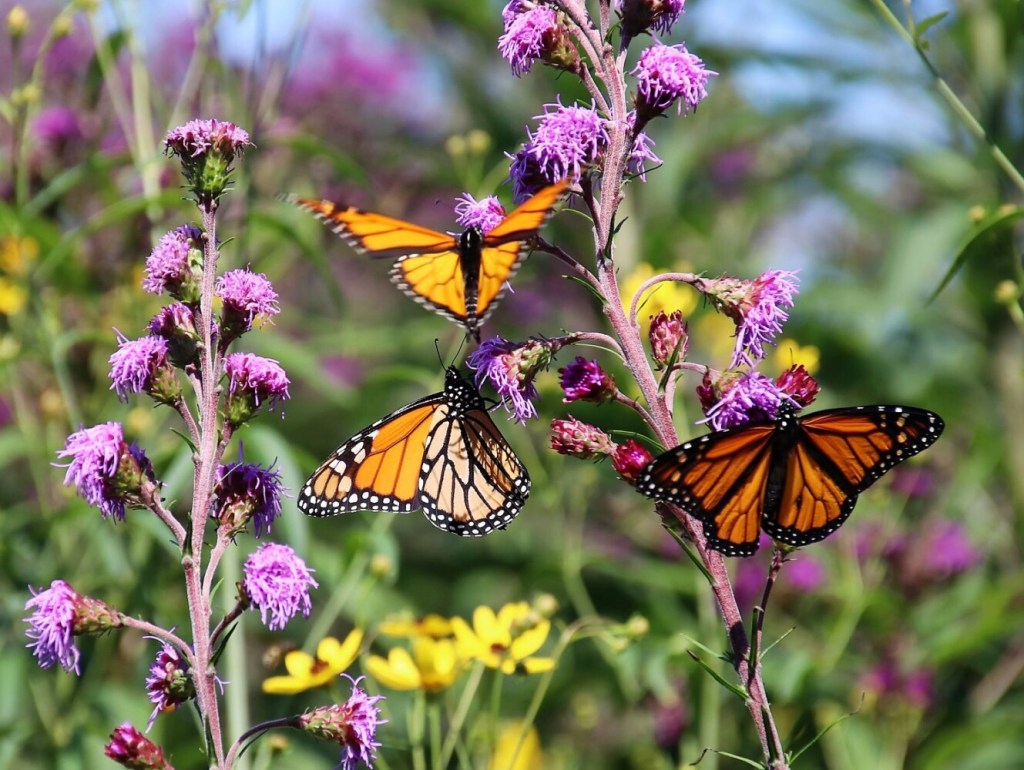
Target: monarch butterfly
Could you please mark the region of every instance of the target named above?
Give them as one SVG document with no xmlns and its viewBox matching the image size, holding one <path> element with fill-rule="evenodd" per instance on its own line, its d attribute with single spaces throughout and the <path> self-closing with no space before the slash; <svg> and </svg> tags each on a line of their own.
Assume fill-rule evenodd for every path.
<svg viewBox="0 0 1024 770">
<path fill-rule="evenodd" d="M 361 510 L 406 513 L 420 508 L 435 527 L 463 536 L 480 536 L 507 525 L 522 509 L 530 490 L 530 479 L 526 469 L 495 426 L 475 385 L 463 377 L 455 367 L 448 367 L 443 391 L 414 401 L 370 425 L 339 446 L 305 482 L 298 499 L 298 508 L 305 514 L 320 517 Z"/>
<path fill-rule="evenodd" d="M 647 496 L 679 505 L 701 521 L 709 546 L 729 556 L 749 556 L 758 549 L 759 527 L 776 540 L 792 546 L 801 546 L 822 540 L 841 526 L 854 508 L 858 496 L 894 466 L 933 444 L 945 426 L 938 414 L 914 407 L 878 405 L 829 409 L 797 417 L 793 407 L 783 405 L 775 421 L 738 427 L 706 435 L 667 451 L 646 465 L 637 478 L 636 489 Z"/>
<path fill-rule="evenodd" d="M 485 235 L 475 228 L 468 229 L 457 237 L 397 219 L 326 200 L 294 198 L 293 202 L 314 214 L 357 250 L 381 258 L 397 258 L 391 269 L 391 281 L 413 299 L 460 324 L 479 342 L 481 326 L 503 297 L 507 281 L 512 277 L 530 250 L 533 237 L 549 216 L 568 185 L 567 179 L 544 188 L 509 214 Z"/>
</svg>

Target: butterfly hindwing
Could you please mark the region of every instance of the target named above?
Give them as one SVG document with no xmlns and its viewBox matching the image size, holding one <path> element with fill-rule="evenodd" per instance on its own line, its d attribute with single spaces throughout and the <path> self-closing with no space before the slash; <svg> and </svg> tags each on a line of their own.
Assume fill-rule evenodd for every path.
<svg viewBox="0 0 1024 770">
<path fill-rule="evenodd" d="M 851 513 L 860 494 L 894 466 L 931 445 L 943 431 L 942 419 L 930 411 L 904 406 L 864 406 L 819 411 L 800 417 L 784 407 L 776 421 L 742 426 L 704 436 L 662 454 L 642 469 L 636 488 L 646 496 L 678 504 L 701 521 L 710 546 L 728 555 L 747 556 L 757 551 L 759 527 L 780 542 L 798 547 L 822 540 L 841 526 Z"/>
<path fill-rule="evenodd" d="M 478 536 L 506 526 L 520 511 L 530 491 L 528 472 L 493 423 L 475 386 L 452 368 L 447 371 L 445 391 L 418 400 L 380 420 L 345 442 L 316 470 L 302 488 L 297 507 L 308 515 L 323 516 L 359 510 L 406 512 L 422 508 L 429 521 L 440 529 L 464 536 Z"/>
</svg>

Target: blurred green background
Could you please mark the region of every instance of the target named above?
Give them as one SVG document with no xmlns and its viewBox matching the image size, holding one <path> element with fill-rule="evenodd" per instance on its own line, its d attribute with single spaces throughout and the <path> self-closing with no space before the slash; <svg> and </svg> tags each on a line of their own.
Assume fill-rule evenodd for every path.
<svg viewBox="0 0 1024 770">
<path fill-rule="evenodd" d="M 147 449 L 178 512 L 190 497 L 191 464 L 172 415 L 139 399 L 118 403 L 106 377 L 118 330 L 137 337 L 161 303 L 139 287 L 144 261 L 158 235 L 197 216 L 183 197 L 178 169 L 159 152 L 165 130 L 196 117 L 232 120 L 248 130 L 257 146 L 246 154 L 219 215 L 223 265 L 265 272 L 282 297 L 276 323 L 244 338 L 241 348 L 279 359 L 293 381 L 284 419 L 265 415 L 240 433 L 247 461 L 277 464 L 293 491 L 327 452 L 364 425 L 443 384 L 433 340 L 448 359 L 460 344 L 459 330 L 394 292 L 385 265 L 359 257 L 306 214 L 278 200 L 283 192 L 340 199 L 442 229 L 453 229 L 452 199 L 463 190 L 508 198 L 507 159 L 544 103 L 584 97 L 572 80 L 541 67 L 517 80 L 496 52 L 501 3 L 470 0 L 321 3 L 149 3 L 114 0 L 91 12 L 37 0 L 24 4 L 30 28 L 0 53 L 5 102 L 0 139 L 0 563 L 5 618 L 0 642 L 0 767 L 76 769 L 103 766 L 102 747 L 113 727 L 128 718 L 140 726 L 151 710 L 142 685 L 156 646 L 132 632 L 82 640 L 83 676 L 39 670 L 24 644 L 26 589 L 60 578 L 128 613 L 169 627 L 187 622 L 177 552 L 156 519 L 137 511 L 115 527 L 63 485 L 55 455 L 72 429 L 114 419 Z M 820 406 L 907 402 L 942 414 L 947 432 L 936 446 L 865 495 L 843 530 L 784 569 L 766 622 L 766 638 L 786 637 L 766 654 L 765 678 L 787 746 L 795 750 L 843 715 L 851 714 L 797 760 L 800 768 L 1016 768 L 1024 766 L 1024 584 L 1020 554 L 1024 506 L 1024 404 L 1019 205 L 1022 191 L 951 110 L 933 76 L 872 2 L 692 0 L 673 34 L 718 73 L 696 115 L 658 121 L 648 130 L 665 165 L 627 187 L 616 261 L 625 286 L 661 268 L 753 277 L 768 268 L 799 269 L 802 288 L 782 345 L 761 369 L 773 376 L 793 360 L 819 360 Z M 560 457 L 547 448 L 548 423 L 568 412 L 608 430 L 641 431 L 632 414 L 614 406 L 563 405 L 554 370 L 539 380 L 541 417 L 524 428 L 497 419 L 534 477 L 530 503 L 508 531 L 466 541 L 435 530 L 419 516 L 356 514 L 330 520 L 305 520 L 290 501 L 273 532 L 317 569 L 314 616 L 273 634 L 247 616 L 230 646 L 228 731 L 325 702 L 321 693 L 273 699 L 258 690 L 272 645 L 308 645 L 399 612 L 469 615 L 475 607 L 551 594 L 558 629 L 579 619 L 646 617 L 650 633 L 628 642 L 613 630 L 568 646 L 536 719 L 545 768 L 670 768 L 691 766 L 706 747 L 757 758 L 759 747 L 746 710 L 691 661 L 692 639 L 718 652 L 727 646 L 706 585 L 642 500 L 610 468 Z M 1013 165 L 1024 167 L 1024 21 L 1019 1 L 914 3 L 914 15 L 949 14 L 925 33 L 930 61 Z M 547 256 L 534 254 L 485 331 L 514 339 L 569 330 L 607 330 L 595 301 Z M 731 351 L 730 326 L 681 290 L 650 301 L 684 304 L 689 313 L 693 360 L 724 367 Z M 247 756 L 256 767 L 332 767 L 334 749 L 282 732 Z M 177 768 L 203 767 L 188 709 L 160 718 L 150 737 L 170 750 Z M 410 697 L 389 692 L 382 756 L 389 768 L 410 767 L 405 726 Z M 582 218 L 563 213 L 548 226 L 545 236 L 588 262 L 592 243 Z M 536 678 L 515 678 L 501 689 L 501 718 L 520 719 L 537 687 Z M 680 388 L 676 423 L 682 436 L 702 433 L 692 379 Z M 764 555 L 732 566 L 748 612 L 765 570 Z M 220 595 L 229 606 L 241 560 L 255 545 L 247 535 L 225 567 Z M 740 767 L 736 760 L 708 753 L 700 767 Z M 601 358 L 628 392 L 627 372 Z M 961 268 L 938 296 L 929 301 L 955 263 Z M 729 665 L 700 653 L 730 679 Z"/>
</svg>

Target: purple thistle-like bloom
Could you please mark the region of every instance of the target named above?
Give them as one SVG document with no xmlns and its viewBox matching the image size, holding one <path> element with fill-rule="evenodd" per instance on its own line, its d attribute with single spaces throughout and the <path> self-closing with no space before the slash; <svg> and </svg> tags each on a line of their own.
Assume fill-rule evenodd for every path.
<svg viewBox="0 0 1024 770">
<path fill-rule="evenodd" d="M 823 564 L 817 558 L 802 553 L 798 558 L 791 559 L 787 565 L 786 574 L 788 584 L 798 591 L 808 593 L 818 590 L 826 579 L 826 572 Z"/>
<path fill-rule="evenodd" d="M 654 141 L 643 131 L 635 133 L 630 153 L 627 160 L 627 168 L 639 177 L 645 183 L 648 165 L 660 165 L 663 161 L 653 151 Z M 630 131 L 634 130 L 636 115 L 636 110 L 629 113 Z"/>
<path fill-rule="evenodd" d="M 319 587 L 306 564 L 288 545 L 265 543 L 256 551 L 250 554 L 244 565 L 244 589 L 253 606 L 260 610 L 262 622 L 271 630 L 281 630 L 300 610 L 306 618 L 311 610 L 310 588 Z"/>
<path fill-rule="evenodd" d="M 544 174 L 536 157 L 530 152 L 528 147 L 523 147 L 513 155 L 505 154 L 511 160 L 509 172 L 509 178 L 512 183 L 514 201 L 518 204 L 524 202 L 550 183 Z"/>
<path fill-rule="evenodd" d="M 624 37 L 631 38 L 648 29 L 653 29 L 668 34 L 684 11 L 685 0 L 617 0 L 617 4 L 622 20 L 623 29 L 622 33 Z"/>
<path fill-rule="evenodd" d="M 213 119 L 205 120 L 197 119 L 171 130 L 165 137 L 164 144 L 168 151 L 184 159 L 189 158 L 193 159 L 209 154 L 217 154 L 230 159 L 241 153 L 244 148 L 254 146 L 245 130 L 230 122 Z"/>
<path fill-rule="evenodd" d="M 151 729 L 157 717 L 161 713 L 174 710 L 177 706 L 194 698 L 196 694 L 190 672 L 191 667 L 173 646 L 164 643 L 150 667 L 149 674 L 146 680 L 146 687 L 149 700 L 154 704 L 154 708 L 148 720 L 146 732 Z"/>
<path fill-rule="evenodd" d="M 957 521 L 946 520 L 937 522 L 928 527 L 925 536 L 919 546 L 925 571 L 935 578 L 946 578 L 967 571 L 980 561 L 981 553 L 976 549 L 967 536 L 963 526 Z"/>
<path fill-rule="evenodd" d="M 478 201 L 468 192 L 458 198 L 455 207 L 458 225 L 466 229 L 475 228 L 482 234 L 486 234 L 500 223 L 507 216 L 504 208 L 495 196 L 488 196 Z"/>
<path fill-rule="evenodd" d="M 687 354 L 689 347 L 688 325 L 682 321 L 682 312 L 678 309 L 667 315 L 662 309 L 657 315 L 651 317 L 649 332 L 649 340 L 653 358 L 660 368 L 667 366 L 670 360 L 683 361 Z"/>
<path fill-rule="evenodd" d="M 147 327 L 151 333 L 165 340 L 168 344 L 168 356 L 173 364 L 182 368 L 197 362 L 200 338 L 196 325 L 195 313 L 192 307 L 182 302 L 176 302 L 162 308 L 151 320 Z M 215 321 L 213 327 L 214 334 L 219 334 L 219 326 Z"/>
<path fill-rule="evenodd" d="M 112 381 L 111 389 L 115 389 L 120 399 L 127 400 L 128 393 L 137 393 L 149 390 L 159 370 L 166 365 L 168 353 L 168 342 L 161 337 L 150 335 L 136 340 L 128 340 L 122 337 L 117 351 L 110 356 L 109 363 L 111 367 L 109 374 Z"/>
<path fill-rule="evenodd" d="M 261 403 L 268 401 L 272 410 L 279 401 L 290 398 L 288 387 L 290 383 L 286 373 L 277 361 L 248 353 L 232 353 L 225 357 L 224 367 L 229 380 L 229 402 L 226 408 L 226 413 L 233 422 L 240 423 L 251 417 Z"/>
<path fill-rule="evenodd" d="M 585 359 L 581 356 L 577 356 L 571 363 L 564 367 L 559 369 L 560 384 L 565 394 L 563 402 L 568 403 L 575 401 L 587 401 L 599 403 L 613 399 L 617 391 L 613 378 L 603 370 L 598 362 Z"/>
<path fill-rule="evenodd" d="M 574 417 L 570 416 L 565 419 L 556 418 L 551 421 L 550 447 L 556 452 L 563 455 L 576 457 L 580 459 L 589 459 L 614 453 L 616 446 L 608 435 L 595 426 L 582 422 Z"/>
<path fill-rule="evenodd" d="M 525 4 L 517 0 L 513 0 L 503 9 L 504 33 L 498 40 L 498 49 L 503 58 L 510 62 L 513 74 L 518 77 L 530 71 L 533 62 L 545 53 L 558 29 L 557 14 L 554 8 L 544 5 Z"/>
<path fill-rule="evenodd" d="M 554 350 L 552 344 L 539 340 L 531 340 L 525 343 L 515 343 L 496 336 L 483 342 L 467 359 L 468 366 L 476 371 L 475 381 L 478 387 L 485 381 L 489 381 L 502 399 L 511 419 L 524 423 L 537 415 L 536 407 L 532 402 L 540 398 L 534 383 L 536 375 L 549 364 Z"/>
<path fill-rule="evenodd" d="M 540 121 L 534 133 L 528 132 L 529 141 L 525 145 L 526 152 L 533 156 L 543 177 L 550 184 L 570 176 L 573 183 L 577 183 L 585 168 L 596 162 L 609 141 L 605 119 L 600 116 L 594 107 L 564 106 L 559 103 L 545 105 L 545 114 L 534 117 Z"/>
<path fill-rule="evenodd" d="M 820 389 L 819 385 L 802 364 L 797 364 L 792 366 L 776 378 L 776 384 L 782 392 L 788 395 L 801 407 L 809 406 L 815 399 Z"/>
<path fill-rule="evenodd" d="M 637 108 L 645 120 L 665 111 L 678 101 L 677 114 L 687 114 L 696 108 L 700 101 L 707 97 L 706 87 L 710 77 L 719 74 L 705 68 L 701 59 L 687 51 L 685 45 L 669 46 L 658 43 L 643 51 L 636 66 L 631 72 L 637 79 Z"/>
<path fill-rule="evenodd" d="M 238 462 L 218 466 L 214 504 L 210 515 L 234 530 L 241 529 L 249 519 L 253 520 L 257 538 L 270 531 L 273 522 L 282 512 L 282 480 L 280 472 L 271 467 L 263 468 L 259 465 Z"/>
<path fill-rule="evenodd" d="M 783 309 L 793 306 L 795 296 L 798 290 L 794 272 L 774 270 L 764 273 L 755 280 L 749 297 L 742 311 L 743 319 L 737 328 L 735 349 L 732 364 L 733 369 L 741 363 L 751 365 L 765 357 L 764 344 L 773 344 L 776 337 L 781 334 L 783 325 L 788 318 L 788 313 Z"/>
<path fill-rule="evenodd" d="M 125 520 L 125 500 L 113 490 L 113 486 L 122 458 L 128 449 L 123 436 L 123 428 L 119 422 L 107 422 L 73 433 L 66 439 L 65 448 L 57 453 L 60 459 L 70 458 L 64 481 L 65 486 L 74 483 L 79 493 L 86 501 L 100 509 L 104 518 L 111 516 L 116 520 Z"/>
<path fill-rule="evenodd" d="M 772 379 L 758 372 L 748 372 L 734 379 L 713 405 L 705 408 L 706 419 L 701 421 L 709 423 L 717 431 L 754 422 L 774 420 L 782 403 L 795 404 L 791 398 L 780 390 Z"/>
<path fill-rule="evenodd" d="M 376 740 L 376 732 L 379 725 L 387 723 L 381 718 L 381 711 L 376 705 L 384 696 L 370 696 L 357 685 L 363 677 L 353 680 L 349 675 L 341 674 L 352 683 L 352 694 L 345 703 L 318 708 L 299 716 L 299 727 L 315 736 L 336 743 L 341 747 L 339 770 L 354 770 L 361 764 L 370 769 L 375 758 L 375 751 L 380 745 Z"/>
<path fill-rule="evenodd" d="M 109 741 L 103 750 L 106 756 L 121 765 L 132 770 L 173 770 L 172 766 L 166 759 L 161 748 L 153 743 L 134 727 L 131 723 L 126 721 L 117 727 L 112 733 Z"/>
<path fill-rule="evenodd" d="M 34 641 L 28 645 L 36 657 L 41 668 L 46 669 L 58 662 L 67 673 L 80 674 L 80 652 L 73 642 L 76 607 L 80 597 L 69 584 L 61 580 L 53 580 L 49 589 L 38 591 L 30 586 L 33 598 L 26 602 L 25 609 L 35 609 L 34 613 L 25 621 L 32 627 L 25 634 Z"/>
<path fill-rule="evenodd" d="M 201 247 L 202 231 L 193 225 L 185 224 L 163 235 L 147 259 L 145 275 L 141 285 L 145 291 L 156 294 L 162 294 L 165 290 L 173 296 L 191 301 L 197 299 L 185 290 L 197 283 L 190 262 L 190 251 Z"/>
<path fill-rule="evenodd" d="M 617 446 L 611 458 L 612 465 L 622 478 L 633 485 L 643 469 L 653 458 L 651 453 L 644 445 L 633 439 L 629 439 L 625 442 Z"/>
<path fill-rule="evenodd" d="M 225 273 L 218 278 L 215 288 L 215 295 L 221 298 L 224 308 L 224 325 L 228 326 L 232 320 L 242 327 L 242 331 L 248 331 L 257 316 L 272 317 L 280 312 L 277 303 L 278 295 L 264 274 L 251 272 L 247 269 L 236 269 Z"/>
<path fill-rule="evenodd" d="M 33 120 L 32 130 L 36 137 L 43 143 L 55 148 L 60 148 L 70 143 L 82 139 L 83 135 L 82 129 L 77 116 L 73 110 L 65 106 L 52 106 L 40 110 Z"/>
</svg>

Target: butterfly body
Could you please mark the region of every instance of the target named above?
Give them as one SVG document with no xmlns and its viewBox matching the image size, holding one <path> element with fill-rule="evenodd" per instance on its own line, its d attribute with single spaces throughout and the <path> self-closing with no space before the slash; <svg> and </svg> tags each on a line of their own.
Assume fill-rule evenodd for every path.
<svg viewBox="0 0 1024 770">
<path fill-rule="evenodd" d="M 447 370 L 444 390 L 410 403 L 367 427 L 337 448 L 305 482 L 297 502 L 301 512 L 318 517 L 363 510 L 402 513 L 422 509 L 429 521 L 440 529 L 466 536 L 478 536 L 506 526 L 520 512 L 530 492 L 530 480 L 527 471 L 494 424 L 476 387 L 453 367 Z"/>
<path fill-rule="evenodd" d="M 486 234 L 470 227 L 457 237 L 369 211 L 324 200 L 293 198 L 296 204 L 313 213 L 356 250 L 378 258 L 395 259 L 390 275 L 397 287 L 419 303 L 463 326 L 478 341 L 480 328 L 504 296 L 508 280 L 512 278 L 532 247 L 537 232 L 550 215 L 568 185 L 567 179 L 543 189 L 512 212 Z"/>
<path fill-rule="evenodd" d="M 850 515 L 859 495 L 893 467 L 931 445 L 943 431 L 943 421 L 935 413 L 913 407 L 877 405 L 829 409 L 797 417 L 793 409 L 784 405 L 775 421 L 750 424 L 710 434 L 681 445 L 655 458 L 640 473 L 636 486 L 643 495 L 677 504 L 702 521 L 709 546 L 729 556 L 749 556 L 757 550 L 760 529 L 782 543 L 797 547 L 820 541 L 838 529 Z"/>
</svg>

